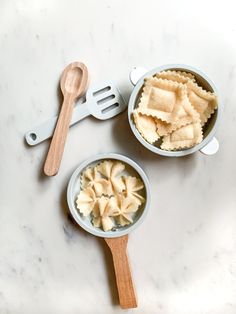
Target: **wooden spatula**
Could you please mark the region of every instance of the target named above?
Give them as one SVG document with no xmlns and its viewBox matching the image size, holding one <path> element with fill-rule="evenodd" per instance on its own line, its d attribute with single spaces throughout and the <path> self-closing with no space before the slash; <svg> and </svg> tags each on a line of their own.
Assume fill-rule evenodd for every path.
<svg viewBox="0 0 236 314">
<path fill-rule="evenodd" d="M 48 176 L 53 176 L 57 174 L 59 169 L 69 128 L 70 123 L 74 105 L 75 101 L 85 93 L 87 88 L 88 80 L 88 72 L 87 68 L 83 63 L 77 62 L 73 62 L 66 67 L 63 72 L 61 76 L 60 85 L 64 98 L 61 110 L 57 122 L 49 149 L 46 159 L 44 167 L 44 173 Z"/>
</svg>

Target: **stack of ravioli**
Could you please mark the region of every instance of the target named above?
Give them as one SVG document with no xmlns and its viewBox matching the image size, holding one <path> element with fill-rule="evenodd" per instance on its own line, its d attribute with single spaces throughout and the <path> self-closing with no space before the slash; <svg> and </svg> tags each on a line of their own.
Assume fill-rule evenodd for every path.
<svg viewBox="0 0 236 314">
<path fill-rule="evenodd" d="M 217 108 L 217 98 L 215 94 L 205 90 L 197 84 L 195 77 L 190 73 L 179 71 L 169 71 L 161 71 L 154 76 L 145 80 L 143 91 L 137 108 L 133 112 L 133 117 L 136 127 L 144 139 L 148 142 L 152 144 L 161 139 L 161 149 L 166 150 L 178 150 L 192 147 L 200 143 L 203 139 L 203 128 L 207 121 Z"/>
</svg>

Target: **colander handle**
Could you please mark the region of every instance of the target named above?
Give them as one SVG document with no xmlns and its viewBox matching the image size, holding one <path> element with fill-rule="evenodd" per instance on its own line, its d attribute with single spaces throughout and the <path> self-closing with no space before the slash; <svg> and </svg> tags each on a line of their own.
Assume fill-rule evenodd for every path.
<svg viewBox="0 0 236 314">
<path fill-rule="evenodd" d="M 208 156 L 216 154 L 219 149 L 219 143 L 218 141 L 214 136 L 210 142 L 209 142 L 201 149 L 200 150 L 201 153 Z"/>
<path fill-rule="evenodd" d="M 112 254 L 115 272 L 118 291 L 120 304 L 121 308 L 126 309 L 133 308 L 137 308 L 137 302 L 134 289 L 130 267 L 126 250 L 127 249 L 128 235 L 114 238 L 105 238 L 105 240 L 110 249 Z"/>
<path fill-rule="evenodd" d="M 139 80 L 144 74 L 148 72 L 148 70 L 146 68 L 142 67 L 136 67 L 135 65 L 131 71 L 129 76 L 131 83 L 135 86 Z"/>
</svg>

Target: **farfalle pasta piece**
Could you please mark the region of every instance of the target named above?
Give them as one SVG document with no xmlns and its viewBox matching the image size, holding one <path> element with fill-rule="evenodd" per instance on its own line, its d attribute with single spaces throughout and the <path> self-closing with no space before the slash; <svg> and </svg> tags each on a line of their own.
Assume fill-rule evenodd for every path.
<svg viewBox="0 0 236 314">
<path fill-rule="evenodd" d="M 81 187 L 84 188 L 89 187 L 93 188 L 97 196 L 101 196 L 102 194 L 109 195 L 111 192 L 111 186 L 109 181 L 105 180 L 97 170 L 97 167 L 90 167 L 92 168 L 88 168 L 82 173 L 81 180 Z"/>
<path fill-rule="evenodd" d="M 112 206 L 112 202 L 109 198 L 102 196 L 101 199 L 100 197 L 94 207 L 93 212 L 93 217 L 92 222 L 94 226 L 98 228 L 102 227 L 104 231 L 108 231 L 112 229 L 114 226 L 114 221 L 111 217 L 114 213 L 114 206 Z"/>
<path fill-rule="evenodd" d="M 97 200 L 94 190 L 90 187 L 88 187 L 85 189 L 80 191 L 79 195 L 77 197 L 76 202 L 77 208 L 81 214 L 86 217 L 87 216 L 92 212 Z"/>
<path fill-rule="evenodd" d="M 180 83 L 170 81 L 152 77 L 152 78 L 146 80 L 142 95 L 138 107 L 137 111 L 142 114 L 150 115 L 157 118 L 169 123 L 175 121 L 177 117 L 175 113 L 178 113 L 179 108 L 186 99 L 187 91 L 186 86 Z"/>
<path fill-rule="evenodd" d="M 124 183 L 121 177 L 119 176 L 125 168 L 125 166 L 123 163 L 116 161 L 106 160 L 98 165 L 97 168 L 97 169 L 105 178 L 109 180 L 111 187 L 111 193 L 108 195 L 110 195 L 122 192 L 124 188 Z"/>
<path fill-rule="evenodd" d="M 190 80 L 194 81 L 195 79 L 195 77 L 190 73 L 183 72 L 181 71 L 168 70 L 166 71 L 162 71 L 156 74 L 155 76 L 158 78 L 166 79 L 169 80 L 174 81 L 176 82 L 185 84 L 186 83 Z"/>
<path fill-rule="evenodd" d="M 126 197 L 128 197 L 132 198 L 136 201 L 138 205 L 140 205 L 145 202 L 145 198 L 138 193 L 136 193 L 144 188 L 144 185 L 142 181 L 138 178 L 130 176 L 128 176 L 123 178 L 125 184 L 125 188 L 124 193 Z"/>
<path fill-rule="evenodd" d="M 122 226 L 128 225 L 132 223 L 133 221 L 132 214 L 136 212 L 137 211 L 139 206 L 135 199 L 129 196 L 125 197 L 125 196 L 118 194 L 112 201 L 112 206 L 114 209 L 114 214 L 113 214 L 118 224 Z"/>
<path fill-rule="evenodd" d="M 96 181 L 102 178 L 100 173 L 98 172 L 96 167 L 89 167 L 84 170 L 81 176 L 81 186 L 82 188 L 86 188 L 89 184 L 91 185 Z"/>
<path fill-rule="evenodd" d="M 201 142 L 203 137 L 202 134 L 202 130 L 200 122 L 196 122 L 198 123 L 193 123 L 182 127 L 168 135 L 163 137 L 163 141 L 161 145 L 161 149 L 166 150 L 173 150 L 192 147 L 193 146 Z"/>
<path fill-rule="evenodd" d="M 202 87 L 198 86 L 196 83 L 189 81 L 187 85 L 188 96 L 191 103 L 197 112 L 199 113 L 201 121 L 201 125 L 204 125 L 206 122 L 214 112 L 217 107 L 217 99 L 216 95 L 210 92 L 203 90 Z"/>
<path fill-rule="evenodd" d="M 157 127 L 154 118 L 150 116 L 144 115 L 140 113 L 137 112 L 137 110 L 134 110 L 133 114 L 133 118 L 137 129 L 144 139 L 148 142 L 152 144 L 160 138 L 160 137 L 157 132 Z"/>
</svg>

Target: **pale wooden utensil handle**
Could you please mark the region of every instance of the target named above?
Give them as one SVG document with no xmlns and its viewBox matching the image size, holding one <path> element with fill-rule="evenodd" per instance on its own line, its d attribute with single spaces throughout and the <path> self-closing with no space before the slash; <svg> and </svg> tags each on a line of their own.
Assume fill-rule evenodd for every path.
<svg viewBox="0 0 236 314">
<path fill-rule="evenodd" d="M 55 130 L 53 136 L 46 159 L 44 167 L 44 173 L 49 176 L 53 176 L 57 174 L 59 169 L 62 157 L 67 136 L 73 109 L 74 98 L 66 96 L 64 99 L 63 103 L 57 122 Z"/>
<path fill-rule="evenodd" d="M 123 236 L 115 238 L 104 238 L 111 251 L 113 257 L 113 261 L 114 265 L 119 298 L 120 302 L 120 306 L 124 309 L 133 308 L 137 307 L 137 302 L 134 289 L 130 267 L 126 250 L 127 248 L 128 235 Z"/>
</svg>

